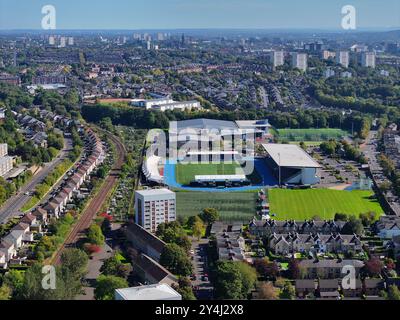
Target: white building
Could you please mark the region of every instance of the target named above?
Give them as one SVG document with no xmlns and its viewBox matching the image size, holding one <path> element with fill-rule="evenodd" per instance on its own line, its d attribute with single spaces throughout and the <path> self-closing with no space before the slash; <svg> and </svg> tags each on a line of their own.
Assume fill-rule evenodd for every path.
<svg viewBox="0 0 400 320">
<path fill-rule="evenodd" d="M 182 300 L 182 296 L 177 292 L 170 286 L 166 284 L 154 284 L 156 285 L 151 285 L 135 287 L 120 289 L 116 289 L 115 294 L 115 300 L 154 300 L 173 301 Z"/>
<path fill-rule="evenodd" d="M 156 110 L 160 111 L 173 110 L 177 109 L 182 111 L 185 110 L 200 109 L 201 105 L 200 102 L 194 100 L 190 101 L 178 102 L 168 97 L 164 97 L 162 98 L 145 100 L 143 99 L 133 99 L 131 102 L 132 105 L 138 107 L 143 107 L 147 110 Z"/>
<path fill-rule="evenodd" d="M 348 68 L 349 66 L 350 59 L 349 52 L 347 51 L 338 51 L 336 55 L 336 62 L 341 65 L 345 68 Z"/>
<path fill-rule="evenodd" d="M 66 37 L 61 37 L 60 39 L 60 43 L 59 47 L 62 48 L 66 47 L 67 39 Z"/>
<path fill-rule="evenodd" d="M 329 78 L 335 76 L 335 71 L 329 68 L 325 70 L 325 78 Z"/>
<path fill-rule="evenodd" d="M 55 37 L 53 36 L 49 36 L 48 41 L 49 41 L 49 45 L 55 45 Z"/>
<path fill-rule="evenodd" d="M 308 58 L 307 54 L 303 53 L 292 53 L 292 66 L 293 68 L 297 68 L 303 71 L 306 71 L 308 66 Z"/>
<path fill-rule="evenodd" d="M 13 161 L 12 157 L 6 156 L 0 158 L 0 176 L 2 176 L 2 177 L 8 173 L 8 172 L 12 170 L 13 166 Z"/>
<path fill-rule="evenodd" d="M 341 74 L 342 79 L 343 78 L 352 78 L 352 73 L 347 71 L 343 72 Z"/>
<path fill-rule="evenodd" d="M 361 65 L 364 67 L 368 67 L 375 68 L 376 64 L 376 56 L 374 52 L 363 52 L 361 58 Z"/>
<path fill-rule="evenodd" d="M 73 46 L 74 44 L 74 37 L 69 37 L 68 40 L 68 44 L 69 46 Z"/>
<path fill-rule="evenodd" d="M 1 144 L 0 145 L 0 157 L 3 157 L 8 155 L 8 145 L 5 143 Z"/>
<path fill-rule="evenodd" d="M 175 193 L 167 189 L 154 189 L 150 190 L 141 190 L 135 192 L 135 222 L 149 232 L 156 232 L 159 224 L 171 222 L 176 220 L 176 197 Z"/>
<path fill-rule="evenodd" d="M 272 51 L 271 54 L 271 61 L 273 65 L 274 68 L 284 65 L 284 52 L 282 51 Z"/>
</svg>

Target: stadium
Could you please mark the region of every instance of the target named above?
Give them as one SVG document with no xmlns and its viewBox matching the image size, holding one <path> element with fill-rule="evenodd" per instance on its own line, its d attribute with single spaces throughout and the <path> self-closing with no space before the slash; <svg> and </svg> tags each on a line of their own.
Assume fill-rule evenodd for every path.
<svg viewBox="0 0 400 320">
<path fill-rule="evenodd" d="M 159 155 L 153 155 L 146 158 L 143 163 L 143 172 L 147 180 L 152 183 L 166 185 L 172 188 L 201 191 L 240 191 L 253 190 L 262 187 L 273 187 L 281 185 L 313 185 L 319 182 L 316 170 L 321 166 L 309 156 L 306 152 L 296 145 L 274 144 L 270 143 L 269 125 L 267 120 L 241 121 L 236 122 L 205 119 L 190 120 L 176 122 L 170 127 L 169 136 L 169 157 L 163 157 Z M 254 157 L 254 151 L 255 142 L 263 147 L 265 155 Z M 249 132 L 254 134 L 249 148 L 243 153 L 243 146 Z M 221 150 L 212 148 L 219 144 L 225 147 Z M 171 153 L 171 145 L 176 147 L 176 151 Z M 251 170 L 244 170 L 250 166 Z"/>
</svg>

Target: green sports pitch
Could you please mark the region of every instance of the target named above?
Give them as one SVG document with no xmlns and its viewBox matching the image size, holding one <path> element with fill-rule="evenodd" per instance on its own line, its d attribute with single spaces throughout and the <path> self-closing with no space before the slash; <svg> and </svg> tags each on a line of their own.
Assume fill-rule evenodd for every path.
<svg viewBox="0 0 400 320">
<path fill-rule="evenodd" d="M 176 164 L 176 170 L 175 174 L 176 181 L 182 185 L 190 185 L 191 182 L 195 180 L 195 175 L 228 175 L 243 174 L 243 171 L 239 163 L 221 163 L 215 164 L 211 163 L 209 164 Z"/>
<path fill-rule="evenodd" d="M 257 197 L 257 191 L 239 192 L 189 192 L 176 190 L 177 206 L 177 217 L 181 216 L 186 217 L 198 215 L 204 208 L 214 208 L 218 210 L 221 221 L 239 221 L 248 222 L 256 215 Z"/>
<path fill-rule="evenodd" d="M 370 212 L 374 212 L 381 216 L 384 213 L 382 208 L 377 200 L 373 198 L 374 193 L 371 191 L 345 191 L 325 189 L 291 190 L 270 189 L 268 192 L 271 214 L 275 214 L 275 219 L 280 220 L 292 219 L 295 220 L 305 220 L 317 216 L 323 219 L 333 219 L 336 213 L 341 213 L 358 216 L 361 213 Z"/>
<path fill-rule="evenodd" d="M 289 142 L 314 141 L 312 142 L 321 141 L 326 141 L 332 139 L 341 139 L 349 134 L 347 132 L 340 129 L 328 128 L 323 129 L 280 129 L 276 131 L 276 135 L 278 139 L 282 141 L 285 140 Z"/>
</svg>

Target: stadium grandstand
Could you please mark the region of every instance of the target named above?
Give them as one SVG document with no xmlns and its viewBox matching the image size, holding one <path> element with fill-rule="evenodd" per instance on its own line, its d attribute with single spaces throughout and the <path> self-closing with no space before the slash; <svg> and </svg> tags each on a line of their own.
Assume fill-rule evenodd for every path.
<svg viewBox="0 0 400 320">
<path fill-rule="evenodd" d="M 142 170 L 144 174 L 148 181 L 160 184 L 164 184 L 164 178 L 162 174 L 160 172 L 160 167 L 162 164 L 162 158 L 157 156 L 151 156 L 147 158 L 146 158 L 143 164 Z"/>
<path fill-rule="evenodd" d="M 317 175 L 317 169 L 321 167 L 312 157 L 297 145 L 287 144 L 262 144 L 267 154 L 265 160 L 268 166 L 281 184 L 312 185 L 316 184 L 320 181 Z"/>
</svg>

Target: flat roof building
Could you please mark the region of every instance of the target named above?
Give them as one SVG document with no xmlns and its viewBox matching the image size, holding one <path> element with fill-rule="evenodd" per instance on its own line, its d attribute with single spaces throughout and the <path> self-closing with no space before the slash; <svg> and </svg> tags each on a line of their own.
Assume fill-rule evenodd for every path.
<svg viewBox="0 0 400 320">
<path fill-rule="evenodd" d="M 374 52 L 363 52 L 361 56 L 361 65 L 364 67 L 368 67 L 375 68 L 376 64 L 376 56 Z"/>
<path fill-rule="evenodd" d="M 173 288 L 167 284 L 153 284 L 155 285 L 150 285 L 135 287 L 119 289 L 115 289 L 115 300 L 154 300 L 173 301 L 182 300 L 182 296 L 177 292 Z"/>
<path fill-rule="evenodd" d="M 175 101 L 169 97 L 162 97 L 155 99 L 133 99 L 131 102 L 132 105 L 138 107 L 143 107 L 147 110 L 155 110 L 162 111 L 179 109 L 180 110 L 185 110 L 200 109 L 201 105 L 199 101 L 194 100 L 188 101 Z"/>
<path fill-rule="evenodd" d="M 350 59 L 349 52 L 347 51 L 338 51 L 336 55 L 336 62 L 341 65 L 345 68 L 348 68 L 349 66 Z"/>
<path fill-rule="evenodd" d="M 0 176 L 4 176 L 10 171 L 13 169 L 13 158 L 8 156 L 4 156 L 6 157 L 0 157 Z"/>
<path fill-rule="evenodd" d="M 292 53 L 292 67 L 295 68 L 296 68 L 302 71 L 306 71 L 308 66 L 308 55 L 305 53 Z"/>
<path fill-rule="evenodd" d="M 270 59 L 272 64 L 274 68 L 284 65 L 284 51 L 272 51 L 270 54 Z"/>
</svg>

